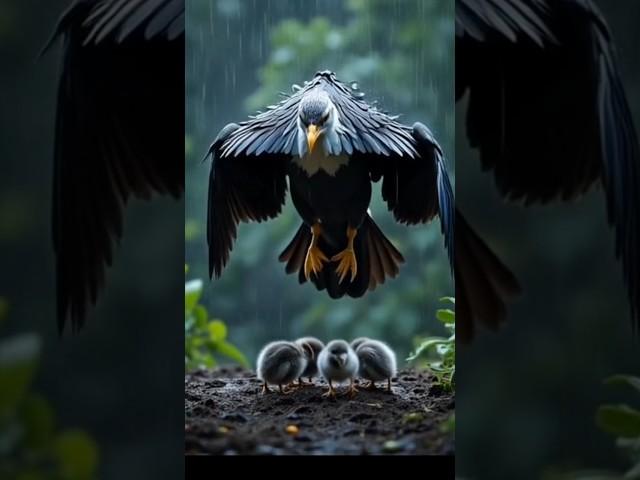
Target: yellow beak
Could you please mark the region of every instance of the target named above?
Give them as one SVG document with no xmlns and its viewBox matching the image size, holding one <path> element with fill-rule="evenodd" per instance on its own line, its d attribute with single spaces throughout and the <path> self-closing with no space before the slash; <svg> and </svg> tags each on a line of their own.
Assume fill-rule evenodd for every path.
<svg viewBox="0 0 640 480">
<path fill-rule="evenodd" d="M 315 145 L 320 134 L 320 131 L 316 125 L 312 124 L 308 126 L 307 132 L 307 136 L 309 153 L 312 153 L 314 149 Z"/>
</svg>

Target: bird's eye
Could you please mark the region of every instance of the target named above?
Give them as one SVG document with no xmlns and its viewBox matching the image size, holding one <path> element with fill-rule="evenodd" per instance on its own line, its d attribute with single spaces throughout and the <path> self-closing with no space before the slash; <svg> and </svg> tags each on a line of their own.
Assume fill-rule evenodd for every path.
<svg viewBox="0 0 640 480">
<path fill-rule="evenodd" d="M 300 120 L 302 124 L 306 127 L 310 126 L 309 125 L 309 123 L 303 118 L 305 117 L 300 116 Z"/>
<path fill-rule="evenodd" d="M 322 116 L 320 120 L 320 123 L 323 124 L 328 120 L 329 114 L 328 112 Z"/>
</svg>

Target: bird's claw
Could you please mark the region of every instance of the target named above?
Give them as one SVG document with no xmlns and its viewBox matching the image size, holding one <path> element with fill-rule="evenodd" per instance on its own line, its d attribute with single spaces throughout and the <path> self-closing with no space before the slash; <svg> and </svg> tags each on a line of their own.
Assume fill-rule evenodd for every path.
<svg viewBox="0 0 640 480">
<path fill-rule="evenodd" d="M 349 387 L 349 389 L 343 394 L 351 399 L 352 399 L 357 395 L 358 391 L 358 389 L 354 386 L 356 385 L 353 385 Z"/>
<path fill-rule="evenodd" d="M 329 388 L 329 390 L 321 395 L 324 397 L 326 397 L 334 401 L 337 395 L 335 389 L 331 388 Z"/>
<path fill-rule="evenodd" d="M 331 258 L 331 261 L 335 261 L 339 262 L 336 272 L 339 276 L 339 283 L 342 283 L 349 273 L 351 271 L 351 282 L 353 282 L 356 277 L 357 273 L 357 263 L 354 250 L 351 248 L 347 248 L 341 252 Z"/>
<path fill-rule="evenodd" d="M 308 250 L 305 260 L 304 269 L 305 276 L 308 281 L 312 273 L 317 276 L 322 270 L 324 262 L 328 262 L 329 261 L 325 254 L 315 245 L 311 245 Z"/>
</svg>

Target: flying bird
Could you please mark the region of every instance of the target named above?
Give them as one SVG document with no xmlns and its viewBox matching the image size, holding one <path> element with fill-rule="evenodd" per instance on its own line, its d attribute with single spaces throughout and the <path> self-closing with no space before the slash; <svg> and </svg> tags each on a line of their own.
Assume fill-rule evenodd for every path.
<svg viewBox="0 0 640 480">
<path fill-rule="evenodd" d="M 456 0 L 456 100 L 467 99 L 466 131 L 470 146 L 478 150 L 483 169 L 493 173 L 498 191 L 505 200 L 529 205 L 574 200 L 597 185 L 604 187 L 609 223 L 614 229 L 616 237 L 616 256 L 621 260 L 634 328 L 640 327 L 640 159 L 637 136 L 618 68 L 612 37 L 605 20 L 591 0 L 551 0 Z M 470 340 L 478 323 L 494 328 L 505 320 L 505 305 L 509 296 L 504 287 L 484 278 L 477 265 L 466 260 L 463 229 L 469 226 L 457 221 L 456 271 L 458 339 Z M 477 296 L 478 284 L 484 285 L 485 294 Z M 473 285 L 465 280 L 476 278 Z"/>
<path fill-rule="evenodd" d="M 410 225 L 429 222 L 438 216 L 449 258 L 453 263 L 454 221 L 454 199 L 442 151 L 429 129 L 419 122 L 410 127 L 365 102 L 360 91 L 342 82 L 331 71 L 319 71 L 312 79 L 278 104 L 240 124 L 232 123 L 223 128 L 210 147 L 209 153 L 212 157 L 209 186 L 207 234 L 210 276 L 219 277 L 228 263 L 239 222 L 262 221 L 277 217 L 285 201 L 288 179 L 293 203 L 302 220 L 301 226 L 279 259 L 286 263 L 286 273 L 297 273 L 300 284 L 311 280 L 318 290 L 325 290 L 333 299 L 345 296 L 360 297 L 399 272 L 403 256 L 386 237 L 367 212 L 372 194 L 372 182 L 382 181 L 382 196 L 398 222 Z"/>
<path fill-rule="evenodd" d="M 63 14 L 46 49 L 58 38 L 63 38 L 62 67 L 58 90 L 55 136 L 53 201 L 53 236 L 56 259 L 57 319 L 60 332 L 69 320 L 74 332 L 84 324 L 88 307 L 95 303 L 104 282 L 106 268 L 112 264 L 114 244 L 122 236 L 124 207 L 131 196 L 147 199 L 154 193 L 182 196 L 184 183 L 184 0 L 76 0 Z"/>
<path fill-rule="evenodd" d="M 333 340 L 327 344 L 318 357 L 318 367 L 321 374 L 329 384 L 329 389 L 322 395 L 334 399 L 337 395 L 332 382 L 340 383 L 349 380 L 349 388 L 345 394 L 352 398 L 358 393 L 354 383 L 354 379 L 358 372 L 359 366 L 359 362 L 358 357 L 349 344 L 343 340 Z"/>
</svg>

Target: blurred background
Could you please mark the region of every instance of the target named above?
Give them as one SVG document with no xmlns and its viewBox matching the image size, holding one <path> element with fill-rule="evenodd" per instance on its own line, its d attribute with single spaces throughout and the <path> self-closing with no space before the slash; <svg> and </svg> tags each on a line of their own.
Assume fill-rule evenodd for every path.
<svg viewBox="0 0 640 480">
<path fill-rule="evenodd" d="M 182 317 L 184 203 L 158 197 L 151 202 L 132 201 L 127 209 L 124 237 L 115 256 L 115 266 L 108 271 L 107 288 L 84 328 L 77 336 L 58 337 L 55 317 L 54 266 L 50 221 L 55 104 L 61 48 L 59 42 L 41 59 L 37 55 L 49 37 L 61 12 L 71 3 L 67 0 L 3 0 L 0 4 L 0 167 L 0 295 L 9 308 L 0 325 L 0 339 L 16 339 L 18 334 L 31 331 L 35 336 L 14 344 L 12 350 L 2 343 L 0 362 L 0 478 L 15 478 L 2 470 L 11 458 L 38 464 L 26 453 L 53 443 L 64 468 L 79 468 L 78 475 L 64 478 L 87 478 L 84 472 L 103 479 L 182 478 L 183 414 Z M 29 433 L 26 444 L 20 431 L 30 425 L 50 425 L 43 431 Z M 18 418 L 5 416 L 13 402 L 23 401 Z M 85 450 L 97 451 L 97 460 L 77 466 L 78 458 L 89 458 Z M 86 435 L 56 436 L 69 428 L 82 430 Z M 29 469 L 32 478 L 58 478 L 38 476 L 36 467 Z M 26 391 L 37 392 L 43 401 L 33 399 Z M 28 384 L 31 372 L 36 383 Z"/>
<path fill-rule="evenodd" d="M 190 267 L 189 278 L 207 278 L 206 210 L 209 162 L 200 162 L 219 130 L 228 123 L 246 120 L 247 116 L 281 99 L 279 92 L 292 93 L 291 86 L 311 79 L 317 70 L 331 69 L 344 82 L 356 81 L 369 102 L 378 101 L 380 108 L 403 116 L 399 120 L 410 125 L 419 120 L 430 127 L 448 155 L 449 167 L 453 172 L 454 111 L 453 98 L 453 1 L 396 0 L 303 1 L 195 0 L 187 3 L 186 218 L 186 260 Z M 438 222 L 413 228 L 397 225 L 383 203 L 376 184 L 371 207 L 375 220 L 406 258 L 399 276 L 362 298 L 333 300 L 324 292 L 319 292 L 310 284 L 298 285 L 297 275 L 286 275 L 277 258 L 302 223 L 289 199 L 282 215 L 266 224 L 241 224 L 230 262 L 220 280 L 204 283 L 202 302 L 211 314 L 227 323 L 229 339 L 245 354 L 253 366 L 258 349 L 267 341 L 313 334 L 326 341 L 341 337 L 348 339 L 363 335 L 384 339 L 397 349 L 398 359 L 405 359 L 420 335 L 446 332 L 434 316 L 441 297 L 454 294 Z"/>
<path fill-rule="evenodd" d="M 593 422 L 598 404 L 624 402 L 638 405 L 630 389 L 613 389 L 603 384 L 604 378 L 614 373 L 640 373 L 640 344 L 632 333 L 629 311 L 620 265 L 614 258 L 614 236 L 606 223 L 605 202 L 600 188 L 574 204 L 526 208 L 505 204 L 499 199 L 492 175 L 481 173 L 477 154 L 469 150 L 465 132 L 465 107 L 462 103 L 456 108 L 457 201 L 471 222 L 519 277 L 526 293 L 510 308 L 510 321 L 500 334 L 481 334 L 471 347 L 458 349 L 457 471 L 466 478 L 489 479 L 540 479 L 551 468 L 603 467 L 620 468 L 627 459 L 615 446 L 613 438 L 599 431 Z M 640 65 L 637 61 L 640 35 L 635 22 L 640 16 L 640 2 L 596 2 L 610 23 L 617 44 L 623 78 L 636 120 L 636 126 L 640 125 Z"/>
</svg>

